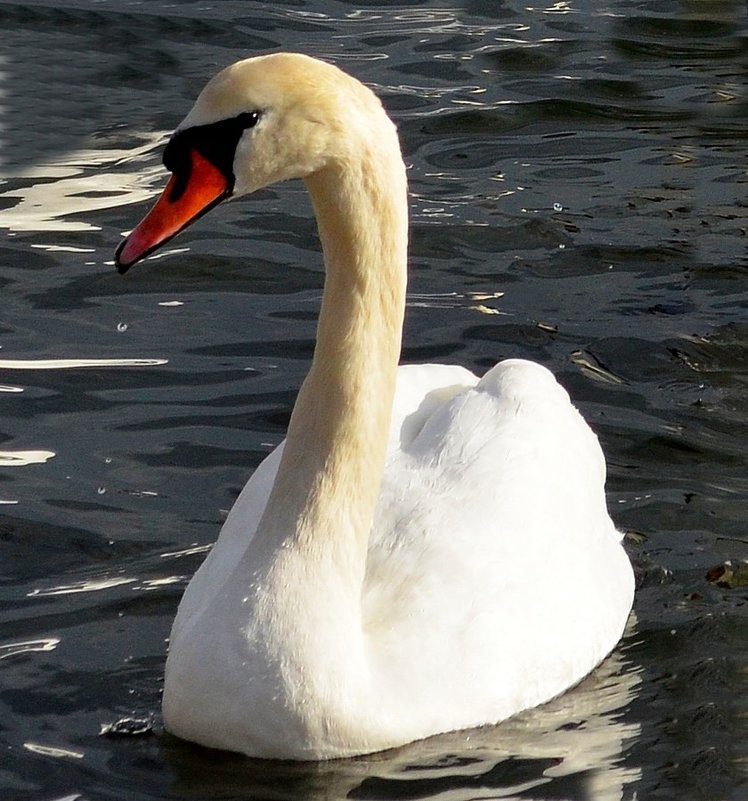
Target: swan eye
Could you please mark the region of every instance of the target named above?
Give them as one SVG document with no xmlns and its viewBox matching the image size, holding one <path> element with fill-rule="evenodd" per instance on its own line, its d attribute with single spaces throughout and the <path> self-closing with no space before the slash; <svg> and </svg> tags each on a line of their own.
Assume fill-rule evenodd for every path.
<svg viewBox="0 0 748 801">
<path fill-rule="evenodd" d="M 171 202 L 176 202 L 184 191 L 189 180 L 192 167 L 191 150 L 197 151 L 222 172 L 226 178 L 228 186 L 232 188 L 234 183 L 233 164 L 236 148 L 244 131 L 253 128 L 259 120 L 261 115 L 259 111 L 243 112 L 231 118 L 204 125 L 184 129 L 175 133 L 167 144 L 163 154 L 163 165 L 178 178 L 171 193 Z"/>
<path fill-rule="evenodd" d="M 253 111 L 251 112 L 246 112 L 239 115 L 238 114 L 237 121 L 242 128 L 246 130 L 254 127 L 260 119 L 260 111 Z"/>
</svg>

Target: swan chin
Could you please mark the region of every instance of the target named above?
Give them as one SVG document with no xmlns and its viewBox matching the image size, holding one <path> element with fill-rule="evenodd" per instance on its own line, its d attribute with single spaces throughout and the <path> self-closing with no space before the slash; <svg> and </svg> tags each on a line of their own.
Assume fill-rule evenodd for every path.
<svg viewBox="0 0 748 801">
<path fill-rule="evenodd" d="M 322 760 L 376 751 L 451 730 L 495 723 L 565 692 L 596 667 L 619 641 L 631 609 L 634 585 L 631 567 L 605 505 L 605 461 L 597 439 L 548 369 L 524 360 L 503 360 L 480 379 L 462 367 L 436 364 L 398 367 L 405 305 L 408 209 L 406 177 L 396 131 L 373 92 L 334 66 L 297 54 L 276 54 L 241 61 L 212 78 L 167 146 L 164 161 L 173 176 L 153 208 L 119 247 L 115 260 L 121 273 L 154 251 L 225 198 L 290 178 L 303 178 L 311 197 L 325 260 L 326 276 L 314 357 L 293 409 L 286 440 L 260 464 L 236 501 L 210 554 L 187 586 L 173 625 L 166 668 L 163 708 L 166 726 L 174 734 L 201 744 L 261 757 Z"/>
</svg>

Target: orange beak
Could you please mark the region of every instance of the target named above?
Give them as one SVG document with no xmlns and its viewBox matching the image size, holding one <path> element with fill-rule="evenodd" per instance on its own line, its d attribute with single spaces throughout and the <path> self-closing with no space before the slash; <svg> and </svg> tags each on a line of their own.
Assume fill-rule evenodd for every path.
<svg viewBox="0 0 748 801">
<path fill-rule="evenodd" d="M 124 273 L 135 263 L 156 250 L 230 194 L 232 189 L 229 181 L 222 171 L 193 147 L 190 151 L 191 167 L 186 178 L 181 175 L 173 174 L 159 199 L 139 224 L 120 244 L 115 255 L 115 262 L 119 272 Z"/>
</svg>

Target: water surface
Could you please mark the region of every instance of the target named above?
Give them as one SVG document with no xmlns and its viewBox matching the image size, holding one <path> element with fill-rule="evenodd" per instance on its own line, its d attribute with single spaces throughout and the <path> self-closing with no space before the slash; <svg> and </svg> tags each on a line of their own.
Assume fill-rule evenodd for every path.
<svg viewBox="0 0 748 801">
<path fill-rule="evenodd" d="M 748 623 L 739 563 L 747 556 L 748 303 L 746 246 L 745 71 L 748 40 L 745 4 L 719 0 L 522 3 L 224 2 L 1 2 L 4 166 L 0 194 L 0 288 L 0 748 L 0 796 L 11 799 L 463 799 L 742 799 L 746 796 Z M 148 262 L 120 278 L 112 267 L 112 251 L 165 182 L 160 150 L 208 76 L 239 57 L 280 48 L 299 50 L 336 62 L 378 90 L 399 125 L 411 181 L 411 275 L 403 360 L 447 360 L 481 372 L 502 357 L 535 358 L 555 371 L 601 438 L 609 463 L 609 503 L 640 576 L 634 619 L 620 647 L 597 672 L 556 702 L 497 727 L 448 735 L 381 755 L 318 766 L 271 764 L 201 750 L 163 734 L 158 700 L 168 631 L 183 587 L 205 555 L 237 493 L 261 458 L 280 441 L 310 357 L 322 283 L 321 261 L 307 199 L 296 183 L 221 207 Z"/>
</svg>

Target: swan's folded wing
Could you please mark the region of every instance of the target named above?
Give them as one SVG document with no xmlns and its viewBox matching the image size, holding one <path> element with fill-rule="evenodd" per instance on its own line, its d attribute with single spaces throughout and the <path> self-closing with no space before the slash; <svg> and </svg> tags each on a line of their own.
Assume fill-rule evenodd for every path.
<svg viewBox="0 0 748 801">
<path fill-rule="evenodd" d="M 457 395 L 478 384 L 478 378 L 466 368 L 454 365 L 430 364 L 400 365 L 397 376 L 397 386 L 393 406 L 388 453 L 392 454 L 395 450 L 405 450 L 419 434 L 423 426 L 436 410 Z"/>
<path fill-rule="evenodd" d="M 548 699 L 580 679 L 612 648 L 620 636 L 630 608 L 633 585 L 629 564 L 606 508 L 604 489 L 604 463 L 597 439 L 548 370 L 529 362 L 511 359 L 496 366 L 479 381 L 439 403 L 435 396 L 403 418 L 401 448 L 390 452 L 370 541 L 362 599 L 363 627 L 381 662 L 381 670 L 417 704 L 420 692 L 426 710 L 437 692 L 447 695 L 470 719 L 491 707 L 497 718 Z M 439 687 L 429 685 L 431 671 Z"/>
<path fill-rule="evenodd" d="M 210 604 L 217 593 L 223 588 L 231 573 L 235 570 L 255 533 L 272 488 L 283 451 L 285 440 L 273 450 L 259 465 L 239 495 L 222 527 L 218 538 L 205 560 L 194 575 L 182 599 L 172 633 L 172 639 L 179 635 L 182 627 L 197 619 L 202 611 Z"/>
</svg>

